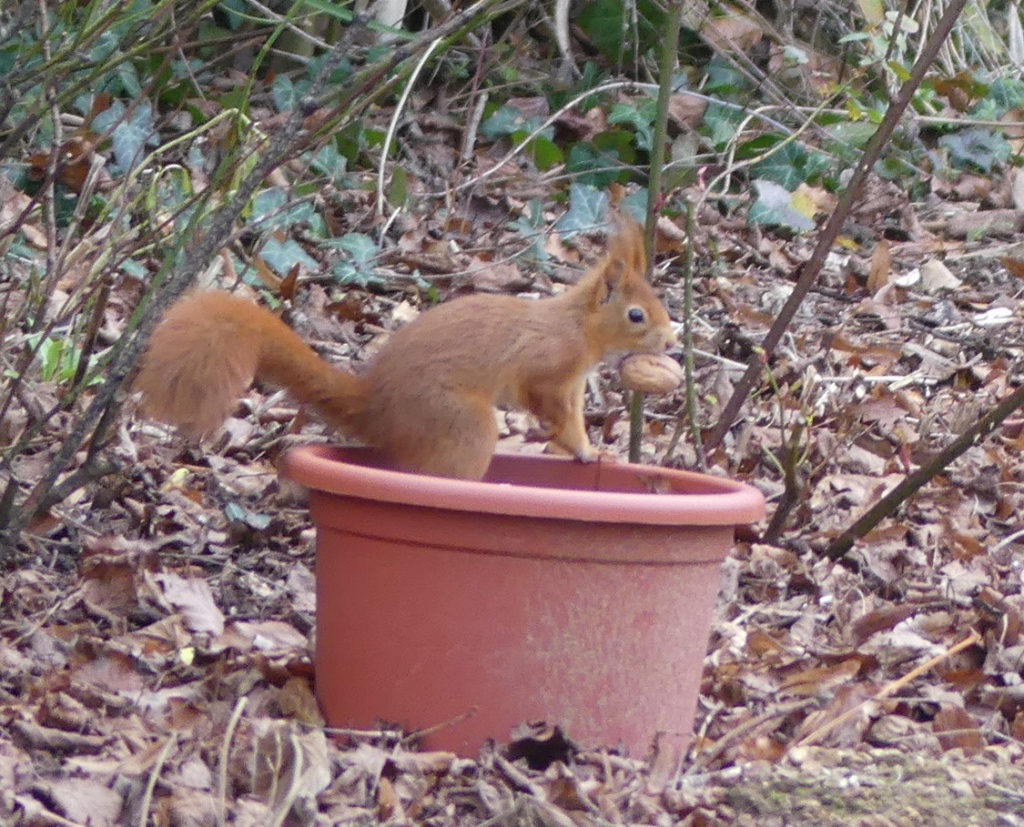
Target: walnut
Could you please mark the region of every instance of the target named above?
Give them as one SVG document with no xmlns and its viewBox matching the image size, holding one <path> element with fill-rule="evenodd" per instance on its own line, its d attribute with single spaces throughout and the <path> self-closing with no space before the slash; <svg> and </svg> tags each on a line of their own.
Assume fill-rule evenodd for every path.
<svg viewBox="0 0 1024 827">
<path fill-rule="evenodd" d="M 636 354 L 626 357 L 620 364 L 620 377 L 624 386 L 633 391 L 657 394 L 667 394 L 677 389 L 684 382 L 685 375 L 682 367 L 673 359 L 666 355 L 644 354 Z"/>
</svg>

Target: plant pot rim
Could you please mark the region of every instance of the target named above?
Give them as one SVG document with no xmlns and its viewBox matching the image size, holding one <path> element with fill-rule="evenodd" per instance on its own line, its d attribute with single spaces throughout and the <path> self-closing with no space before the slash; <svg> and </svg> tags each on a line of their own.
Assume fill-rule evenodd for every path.
<svg viewBox="0 0 1024 827">
<path fill-rule="evenodd" d="M 678 490 L 674 493 L 629 492 L 575 488 L 557 488 L 486 481 L 471 481 L 407 473 L 365 464 L 374 460 L 375 454 L 371 449 L 318 445 L 290 449 L 281 461 L 285 476 L 305 486 L 338 495 L 449 510 L 596 522 L 656 525 L 729 526 L 752 523 L 765 515 L 764 495 L 751 486 L 733 480 L 680 470 L 626 463 L 609 463 L 585 468 L 623 478 L 642 479 L 656 478 Z M 531 464 L 552 463 L 576 463 L 574 459 L 526 454 L 495 454 L 492 471 Z"/>
</svg>

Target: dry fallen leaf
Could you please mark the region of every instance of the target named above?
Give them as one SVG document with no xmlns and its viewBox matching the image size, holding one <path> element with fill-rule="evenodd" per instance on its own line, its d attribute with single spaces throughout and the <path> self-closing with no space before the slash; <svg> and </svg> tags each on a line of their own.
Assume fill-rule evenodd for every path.
<svg viewBox="0 0 1024 827">
<path fill-rule="evenodd" d="M 889 242 L 881 240 L 876 246 L 871 258 L 867 286 L 868 291 L 873 295 L 888 283 L 891 275 L 891 255 Z"/>
<path fill-rule="evenodd" d="M 933 730 L 937 735 L 942 748 L 946 750 L 960 748 L 967 755 L 977 754 L 984 748 L 985 742 L 977 723 L 962 707 L 951 705 L 944 705 L 936 715 L 933 721 Z"/>
<path fill-rule="evenodd" d="M 155 575 L 154 580 L 159 584 L 168 603 L 182 613 L 187 627 L 194 632 L 218 635 L 224 631 L 224 615 L 217 606 L 208 582 L 204 579 L 186 579 L 170 572 Z"/>
</svg>

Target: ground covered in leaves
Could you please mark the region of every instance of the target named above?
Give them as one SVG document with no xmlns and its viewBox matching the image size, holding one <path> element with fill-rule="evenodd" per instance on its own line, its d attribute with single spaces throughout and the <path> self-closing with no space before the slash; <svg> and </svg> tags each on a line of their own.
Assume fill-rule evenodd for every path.
<svg viewBox="0 0 1024 827">
<path fill-rule="evenodd" d="M 126 419 L 117 447 L 124 471 L 53 511 L 0 581 L 3 611 L 0 633 L 0 819 L 11 824 L 216 824 L 320 823 L 529 824 L 826 824 L 1024 824 L 1024 642 L 1021 638 L 1021 425 L 1011 421 L 990 442 L 978 446 L 857 547 L 854 566 L 829 561 L 816 550 L 927 451 L 1004 394 L 1021 346 L 1020 282 L 983 245 L 944 240 L 948 270 L 928 270 L 938 240 L 890 244 L 888 272 L 867 288 L 876 254 L 838 256 L 771 369 L 774 393 L 763 392 L 709 465 L 761 486 L 773 508 L 783 489 L 776 461 L 795 421 L 810 423 L 799 439 L 801 496 L 779 541 L 759 542 L 765 524 L 746 532 L 729 561 L 707 660 L 694 749 L 682 764 L 585 746 L 570 758 L 534 769 L 490 749 L 477 760 L 415 750 L 413 742 L 391 734 L 324 731 L 311 689 L 310 641 L 315 629 L 312 535 L 301 493 L 275 475 L 274 458 L 296 436 L 280 432 L 294 412 L 280 396 L 254 390 L 224 431 L 201 448 L 186 445 L 148 421 Z M 698 276 L 698 374 L 710 424 L 740 360 L 788 289 L 787 271 L 807 252 L 798 241 L 770 241 L 742 226 L 708 221 L 721 254 Z M 301 309 L 306 325 L 356 360 L 416 310 L 408 303 L 367 296 L 358 319 L 337 323 L 312 302 Z M 605 370 L 589 404 L 594 435 L 611 451 L 624 450 L 625 416 L 613 373 Z M 644 445 L 648 461 L 662 460 L 681 400 L 655 400 Z M 508 416 L 505 447 L 540 451 L 544 441 L 525 417 Z M 54 538 L 78 531 L 82 554 L 68 555 Z M 672 305 L 679 290 L 669 271 L 660 280 Z M 911 216 L 912 208 L 890 192 L 889 211 Z M 685 441 L 676 462 L 694 463 L 696 454 Z"/>
</svg>

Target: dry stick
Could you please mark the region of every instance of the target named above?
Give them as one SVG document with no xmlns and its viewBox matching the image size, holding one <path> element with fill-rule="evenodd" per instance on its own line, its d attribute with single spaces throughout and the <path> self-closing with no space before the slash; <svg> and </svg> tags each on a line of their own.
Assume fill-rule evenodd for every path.
<svg viewBox="0 0 1024 827">
<path fill-rule="evenodd" d="M 483 181 L 495 175 L 510 161 L 518 156 L 530 142 L 547 129 L 564 115 L 586 99 L 607 92 L 623 89 L 636 93 L 643 91 L 658 89 L 657 85 L 629 80 L 625 81 L 610 81 L 582 92 L 568 101 L 550 115 L 525 136 L 503 156 L 486 169 L 469 179 L 444 190 L 422 193 L 422 198 L 448 198 L 477 186 Z M 759 111 L 748 112 L 745 107 L 692 91 L 680 89 L 676 94 L 703 101 L 734 111 L 744 113 L 777 130 L 788 133 L 792 132 L 784 125 Z M 559 176 L 548 175 L 548 179 Z M 1004 122 L 998 126 L 1007 126 Z M 560 177 L 571 177 L 569 174 Z"/>
<path fill-rule="evenodd" d="M 473 157 L 477 137 L 482 118 L 489 99 L 489 93 L 485 90 L 480 93 L 472 107 L 467 123 L 464 135 L 460 158 L 461 164 L 469 164 Z"/>
<path fill-rule="evenodd" d="M 685 201 L 686 213 L 686 230 L 687 244 L 682 267 L 684 291 L 682 341 L 684 361 L 685 393 L 686 397 L 685 410 L 677 416 L 673 434 L 661 460 L 661 465 L 667 465 L 671 460 L 683 433 L 688 423 L 690 435 L 694 445 L 698 469 L 702 471 L 708 470 L 702 443 L 698 414 L 693 339 L 693 286 L 695 262 L 696 222 L 696 208 L 693 201 L 687 197 Z"/>
<path fill-rule="evenodd" d="M 175 21 L 175 27 L 170 27 L 160 15 L 151 12 L 132 21 L 139 39 L 130 46 L 125 45 L 101 61 L 89 64 L 77 81 L 70 78 L 70 72 L 82 69 L 82 56 L 100 40 L 115 21 L 123 18 L 122 4 L 111 4 L 100 19 L 94 20 L 82 37 L 63 43 L 51 60 L 41 66 L 42 81 L 48 83 L 58 78 L 63 82 L 56 102 L 58 106 L 66 106 L 97 86 L 102 78 L 119 66 L 130 65 L 133 61 L 143 59 L 153 53 L 155 42 L 163 42 L 170 34 L 186 30 L 217 3 L 209 0 L 202 3 L 190 4 L 186 14 Z M 7 119 L 10 109 L 0 111 L 0 121 L 12 124 L 0 140 L 0 159 L 21 154 L 14 148 L 20 146 L 27 134 L 38 128 L 39 113 L 32 103 L 25 114 L 13 119 Z M 29 73 L 22 71 L 18 82 L 38 82 L 35 78 L 28 77 Z M 17 95 L 9 90 L 7 100 L 12 102 Z M 29 7 L 27 3 L 15 4 L 22 8 Z M 8 89 L 13 89 L 13 82 L 9 81 Z M 149 32 L 143 36 L 143 27 Z M 187 6 L 178 2 L 177 7 Z M 12 31 L 10 20 L 7 28 Z M 25 210 L 34 209 L 31 204 Z"/>
<path fill-rule="evenodd" d="M 281 827 L 290 813 L 294 804 L 298 798 L 305 770 L 304 761 L 304 753 L 300 743 L 293 730 L 288 735 L 288 742 L 292 752 L 291 772 L 288 787 L 284 794 L 275 806 L 268 823 L 268 827 Z"/>
<path fill-rule="evenodd" d="M 64 142 L 60 113 L 56 100 L 55 85 L 50 78 L 44 78 L 43 97 L 49 110 L 53 133 L 52 144 L 46 166 L 44 180 L 37 195 L 21 211 L 11 226 L 5 228 L 4 236 L 13 235 L 19 230 L 37 204 L 41 209 L 46 237 L 45 270 L 38 290 L 29 290 L 25 310 L 19 311 L 28 321 L 28 333 L 39 334 L 35 345 L 24 349 L 15 367 L 4 398 L 0 404 L 0 422 L 5 419 L 8 410 L 15 400 L 21 398 L 29 366 L 37 357 L 52 329 L 53 322 L 47 323 L 47 309 L 58 283 L 63 257 L 57 255 L 56 183 L 59 176 L 62 146 Z M 40 46 L 44 63 L 52 61 L 48 31 L 44 28 L 48 19 L 45 2 L 40 0 L 38 12 Z M 31 415 L 32 409 L 26 405 L 26 409 Z"/>
<path fill-rule="evenodd" d="M 336 119 L 342 115 L 354 116 L 361 109 L 365 108 L 402 79 L 401 64 L 419 53 L 436 39 L 452 42 L 459 37 L 468 36 L 473 29 L 523 4 L 525 0 L 478 0 L 473 4 L 454 13 L 444 22 L 424 31 L 406 44 L 395 49 L 389 59 L 366 67 L 355 74 L 345 85 L 345 93 L 341 103 L 333 105 L 326 113 L 321 125 L 310 134 L 305 144 L 300 144 L 296 149 L 305 149 L 332 135 L 337 129 Z M 425 193 L 424 197 L 431 197 L 438 194 Z M 360 24 L 366 24 L 359 18 Z M 442 191 L 441 196 L 448 194 Z"/>
<path fill-rule="evenodd" d="M 161 288 L 161 301 L 153 301 L 145 312 L 145 320 L 139 325 L 139 335 L 127 342 L 115 346 L 116 353 L 110 363 L 106 381 L 84 413 L 80 416 L 47 468 L 23 503 L 19 514 L 13 517 L 5 528 L 14 533 L 23 528 L 28 519 L 43 509 L 49 491 L 94 427 L 114 402 L 117 393 L 141 354 L 145 335 L 161 308 L 183 293 L 231 233 L 232 226 L 265 177 L 283 161 L 284 156 L 269 152 L 255 164 L 252 172 L 238 189 L 234 197 L 215 213 L 208 232 L 192 247 L 183 266 L 169 277 Z"/>
<path fill-rule="evenodd" d="M 39 808 L 34 811 L 38 818 L 32 820 L 36 823 L 41 823 L 57 825 L 57 827 L 91 827 L 92 822 L 84 823 L 70 820 L 48 809 L 41 804 L 35 804 L 34 807 Z"/>
<path fill-rule="evenodd" d="M 45 254 L 46 272 L 36 309 L 37 314 L 32 323 L 31 332 L 37 332 L 44 326 L 47 307 L 56 288 L 60 272 L 58 260 L 56 197 L 60 163 L 62 159 L 64 137 L 59 109 L 56 102 L 55 84 L 48 78 L 42 93 L 48 104 L 54 135 L 46 170 L 46 180 L 41 194 L 47 245 Z M 45 28 L 49 17 L 45 0 L 39 0 L 40 34 L 44 65 L 52 60 L 49 33 Z"/>
<path fill-rule="evenodd" d="M 644 276 L 649 279 L 653 269 L 654 241 L 657 217 L 662 195 L 662 174 L 666 152 L 668 112 L 672 89 L 673 71 L 676 63 L 682 4 L 677 3 L 671 5 L 666 23 L 667 31 L 661 45 L 659 65 L 659 85 L 649 175 L 645 223 L 645 245 L 647 256 L 647 271 Z M 638 462 L 640 458 L 640 447 L 644 422 L 643 411 L 644 393 L 633 390 L 630 400 L 630 423 L 629 462 Z"/>
<path fill-rule="evenodd" d="M 403 745 L 411 744 L 420 739 L 444 730 L 471 718 L 477 714 L 479 707 L 475 705 L 468 710 L 440 723 L 409 733 L 402 737 L 399 743 Z"/>
<path fill-rule="evenodd" d="M 385 137 L 381 150 L 381 156 L 378 170 L 376 200 L 376 215 L 383 217 L 385 209 L 385 191 L 387 164 L 391 145 L 394 140 L 396 132 L 410 94 L 420 74 L 433 53 L 442 44 L 443 39 L 439 37 L 430 43 L 417 62 L 410 75 L 395 107 Z"/>
<path fill-rule="evenodd" d="M 831 559 L 841 559 L 852 547 L 855 541 L 862 537 L 882 520 L 895 512 L 898 507 L 963 453 L 987 437 L 1011 414 L 1024 405 L 1024 385 L 1021 385 L 1009 396 L 966 430 L 957 438 L 911 475 L 906 477 L 828 546 L 824 554 Z"/>
<path fill-rule="evenodd" d="M 177 745 L 177 733 L 172 733 L 159 754 L 148 779 L 140 805 L 138 827 L 145 827 L 148 823 L 148 816 L 156 784 L 172 748 Z"/>
<path fill-rule="evenodd" d="M 247 696 L 242 696 L 236 702 L 228 722 L 219 753 L 217 780 L 217 796 L 215 804 L 216 810 L 216 827 L 225 827 L 226 823 L 228 776 L 228 763 L 230 756 L 231 745 L 235 730 L 248 702 Z"/>
<path fill-rule="evenodd" d="M 813 698 L 805 698 L 797 700 L 780 703 L 760 714 L 744 722 L 725 734 L 709 747 L 701 750 L 690 766 L 682 773 L 683 777 L 694 775 L 720 756 L 731 744 L 746 736 L 766 724 L 776 719 L 802 710 L 815 702 Z"/>
<path fill-rule="evenodd" d="M 102 326 L 112 287 L 112 281 L 109 271 L 101 277 L 99 288 L 95 296 L 92 311 L 89 315 L 83 335 L 78 364 L 73 378 L 71 382 L 71 387 L 77 387 L 84 381 L 90 360 L 94 352 L 99 333 Z"/>
<path fill-rule="evenodd" d="M 837 205 L 821 232 L 818 243 L 805 265 L 788 299 L 760 345 L 764 355 L 754 354 L 751 358 L 746 371 L 739 381 L 706 445 L 709 454 L 718 447 L 737 416 L 763 367 L 763 358 L 770 357 L 792 322 L 796 312 L 813 285 L 871 169 L 879 157 L 901 117 L 968 0 L 951 0 L 896 99 L 889 108 L 854 169 L 848 184 L 841 194 Z"/>
<path fill-rule="evenodd" d="M 784 483 L 784 489 L 769 524 L 761 538 L 762 542 L 772 545 L 777 543 L 790 513 L 795 505 L 800 501 L 801 487 L 799 483 L 798 468 L 801 458 L 800 440 L 806 427 L 802 422 L 793 426 L 788 441 L 785 437 L 785 420 L 781 420 L 780 427 L 782 431 L 782 442 L 779 452 L 779 463 Z"/>
<path fill-rule="evenodd" d="M 929 671 L 943 661 L 963 650 L 981 641 L 981 636 L 973 630 L 970 635 L 945 652 L 930 659 L 912 670 L 902 677 L 887 684 L 877 694 L 825 723 L 820 727 L 790 745 L 790 749 L 796 746 L 814 745 L 830 732 L 858 715 L 867 704 L 887 698 L 921 675 Z"/>
<path fill-rule="evenodd" d="M 698 407 L 693 338 L 693 328 L 694 314 L 693 305 L 696 233 L 696 207 L 689 198 L 686 202 L 686 223 L 687 245 L 684 261 L 684 283 L 683 334 L 684 368 L 686 387 L 686 410 L 691 436 L 699 470 L 707 471 L 706 456 L 704 452 L 698 417 Z"/>
<path fill-rule="evenodd" d="M 663 168 L 665 162 L 669 108 L 672 92 L 672 77 L 676 62 L 681 15 L 681 4 L 673 4 L 666 21 L 666 33 L 661 45 L 659 65 L 659 80 L 657 104 L 652 143 L 645 222 L 645 245 L 648 256 L 646 277 L 649 278 L 653 269 L 653 251 L 657 216 L 660 206 Z"/>
<path fill-rule="evenodd" d="M 480 89 L 485 72 L 487 54 L 490 43 L 490 30 L 485 30 L 482 37 L 469 90 L 466 108 L 468 114 L 459 159 L 461 165 L 468 165 L 472 159 L 478 131 L 489 97 L 487 90 Z"/>
</svg>

